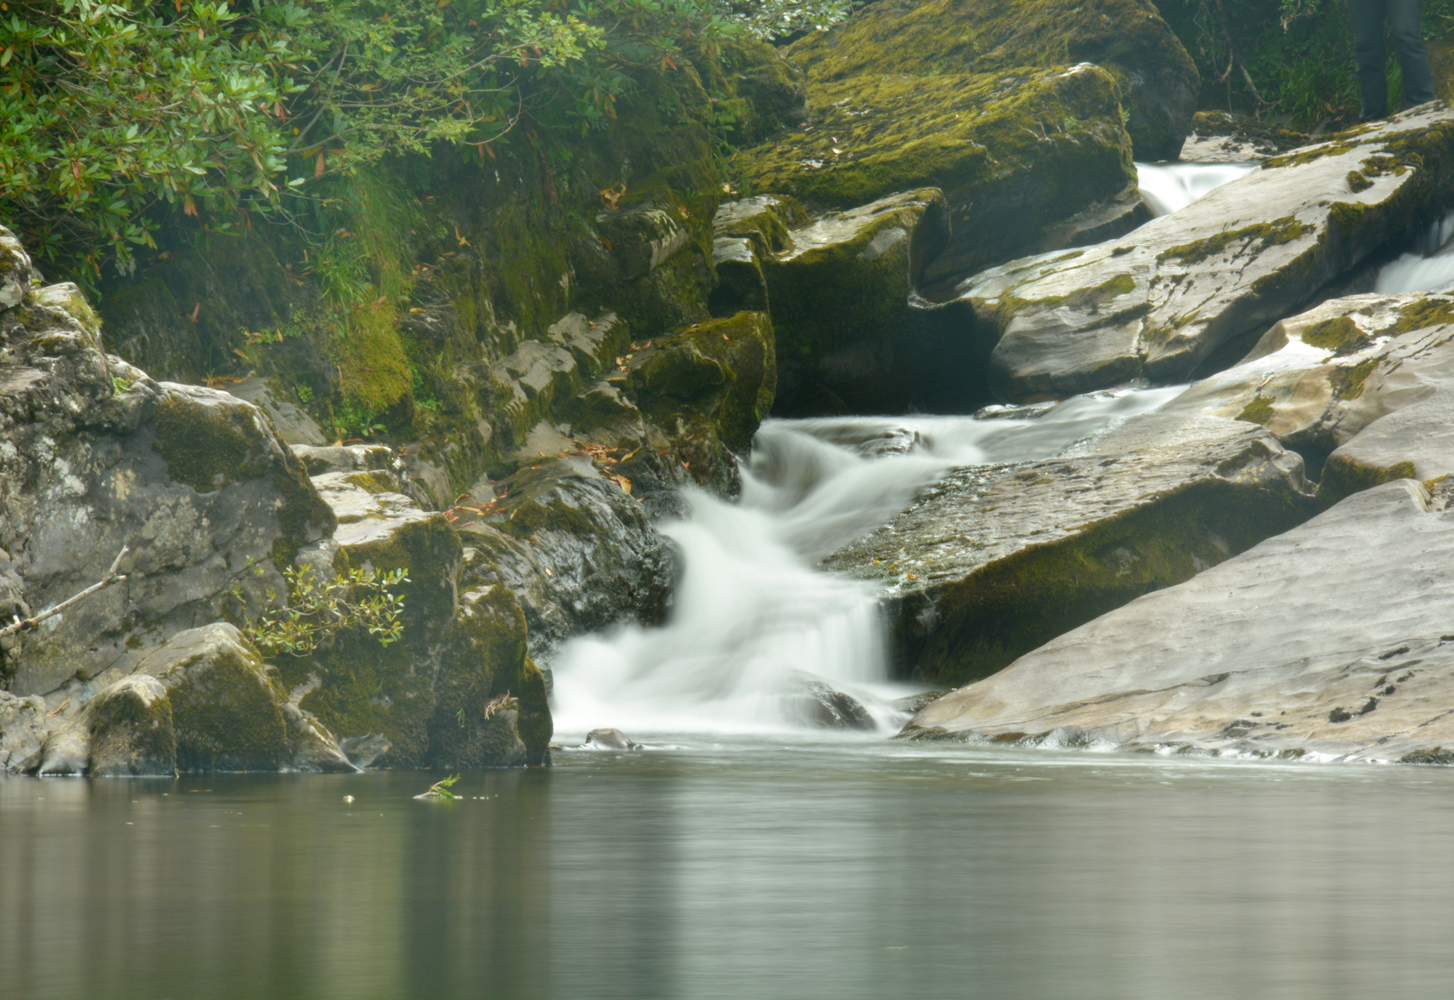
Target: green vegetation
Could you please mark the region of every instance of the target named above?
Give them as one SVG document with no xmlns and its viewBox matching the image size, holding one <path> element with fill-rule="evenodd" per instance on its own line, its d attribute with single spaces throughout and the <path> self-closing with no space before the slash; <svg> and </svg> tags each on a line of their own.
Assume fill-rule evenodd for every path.
<svg viewBox="0 0 1454 1000">
<path fill-rule="evenodd" d="M 435 783 L 425 792 L 415 798 L 427 798 L 438 799 L 448 801 L 453 801 L 459 798 L 449 789 L 460 780 L 460 775 L 456 774 L 443 779 Z"/>
<path fill-rule="evenodd" d="M 713 0 L 393 0 L 9 0 L 0 20 L 0 214 L 38 258 L 93 283 L 107 262 L 126 274 L 137 266 L 136 249 L 155 246 L 164 223 L 188 217 L 196 234 L 245 232 L 256 215 L 298 223 L 323 250 L 316 273 L 325 286 L 355 265 L 347 251 L 332 254 L 314 217 L 319 182 L 401 154 L 432 155 L 450 146 L 482 162 L 497 155 L 491 145 L 516 132 L 557 136 L 591 131 L 615 116 L 615 99 L 636 87 L 631 71 L 677 72 L 684 43 L 698 46 L 745 31 L 768 36 L 845 17 L 848 2 L 775 0 L 743 9 Z"/>
<path fill-rule="evenodd" d="M 1227 108 L 1252 113 L 1306 130 L 1323 123 L 1333 127 L 1353 123 L 1360 107 L 1346 6 L 1334 0 L 1163 0 L 1156 5 L 1196 63 L 1207 89 L 1207 98 Z M 1454 0 L 1426 0 L 1424 7 L 1424 38 L 1437 42 L 1454 26 Z M 1401 93 L 1401 74 L 1391 48 L 1389 54 L 1390 97 L 1396 103 Z M 1431 44 L 1431 55 L 1438 61 L 1438 47 Z"/>
<path fill-rule="evenodd" d="M 360 630 L 376 638 L 385 647 L 402 636 L 403 598 L 387 589 L 409 581 L 405 569 L 378 572 L 370 568 L 357 568 L 325 579 L 310 566 L 299 568 L 288 566 L 281 570 L 290 590 L 286 603 L 271 589 L 266 590 L 267 606 L 243 620 L 242 631 L 265 655 L 282 652 L 299 657 L 314 652 L 323 641 L 344 630 Z M 230 592 L 243 608 L 249 603 L 239 584 Z M 262 567 L 251 567 L 261 577 Z"/>
</svg>

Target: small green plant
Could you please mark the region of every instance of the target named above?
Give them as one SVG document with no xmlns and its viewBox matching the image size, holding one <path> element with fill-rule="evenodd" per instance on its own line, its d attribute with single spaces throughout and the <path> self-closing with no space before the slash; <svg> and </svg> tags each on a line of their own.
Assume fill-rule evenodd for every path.
<svg viewBox="0 0 1454 1000">
<path fill-rule="evenodd" d="M 125 393 L 130 389 L 132 382 L 128 379 L 123 378 L 119 376 L 112 376 L 112 382 L 114 395 L 121 395 Z"/>
<path fill-rule="evenodd" d="M 283 652 L 296 656 L 308 655 L 333 635 L 348 630 L 363 630 L 387 647 L 402 635 L 403 597 L 388 589 L 408 581 L 406 569 L 381 572 L 360 567 L 325 579 L 311 566 L 284 568 L 283 575 L 289 587 L 288 599 L 283 602 L 272 588 L 266 591 L 267 605 L 258 613 L 243 617 L 242 632 L 267 655 Z M 234 583 L 231 594 L 245 608 L 248 602 L 240 586 Z M 249 562 L 248 567 L 260 578 L 264 569 Z"/>
<path fill-rule="evenodd" d="M 304 382 L 300 382 L 296 387 L 296 393 L 300 402 L 306 404 L 310 402 L 314 399 L 314 392 L 311 386 Z"/>
<path fill-rule="evenodd" d="M 460 798 L 449 789 L 460 780 L 460 775 L 456 774 L 436 782 L 425 792 L 415 797 L 421 799 L 438 799 L 448 801 L 452 801 Z"/>
</svg>

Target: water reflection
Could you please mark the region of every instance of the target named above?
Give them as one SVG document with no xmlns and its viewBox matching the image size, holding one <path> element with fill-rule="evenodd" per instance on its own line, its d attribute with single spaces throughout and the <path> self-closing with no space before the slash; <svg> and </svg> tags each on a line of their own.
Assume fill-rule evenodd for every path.
<svg viewBox="0 0 1454 1000">
<path fill-rule="evenodd" d="M 362 776 L 230 776 L 169 782 L 0 779 L 0 995 L 9 998 L 541 998 L 993 996 L 1026 997 L 1405 997 L 1441 995 L 1454 980 L 1454 960 L 1444 943 L 1454 862 L 1454 773 L 1440 769 L 1275 765 L 875 744 L 727 740 L 631 754 L 568 753 L 554 770 L 466 775 L 458 786 L 469 798 L 451 806 L 411 800 L 435 776 L 385 773 Z"/>
</svg>

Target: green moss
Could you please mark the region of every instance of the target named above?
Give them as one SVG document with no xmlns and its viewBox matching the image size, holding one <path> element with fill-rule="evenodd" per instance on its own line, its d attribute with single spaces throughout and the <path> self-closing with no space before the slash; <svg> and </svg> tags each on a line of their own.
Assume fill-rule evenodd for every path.
<svg viewBox="0 0 1454 1000">
<path fill-rule="evenodd" d="M 1331 230 L 1341 239 L 1348 240 L 1354 237 L 1361 221 L 1369 210 L 1369 206 L 1356 202 L 1336 202 L 1328 209 Z"/>
<path fill-rule="evenodd" d="M 265 672 L 257 652 L 248 647 L 245 652 L 235 648 L 225 648 L 205 667 L 191 665 L 183 682 L 168 684 L 175 733 L 177 766 L 181 771 L 204 771 L 279 770 L 291 761 L 286 722 L 279 707 L 287 698 Z"/>
<path fill-rule="evenodd" d="M 1301 149 L 1265 160 L 1262 164 L 1262 169 L 1274 169 L 1299 166 L 1328 157 L 1339 156 L 1358 147 L 1359 142 L 1350 140 L 1339 140 Z"/>
<path fill-rule="evenodd" d="M 1101 521 L 1061 541 L 1031 546 L 993 563 L 944 588 L 935 601 L 941 625 L 925 639 L 916 659 L 915 675 L 930 683 L 959 685 L 993 673 L 1035 647 L 1141 595 L 1191 578 L 1202 567 L 1214 565 L 1304 521 L 1313 511 L 1288 495 L 1273 495 L 1218 479 L 1195 482 L 1155 501 Z M 910 632 L 923 608 L 918 601 L 905 601 L 900 610 L 900 628 Z"/>
<path fill-rule="evenodd" d="M 1396 764 L 1454 765 L 1454 751 L 1444 749 L 1441 745 L 1431 748 L 1423 748 L 1406 754 L 1397 759 Z"/>
<path fill-rule="evenodd" d="M 1367 178 L 1363 173 L 1356 171 L 1350 171 L 1346 177 L 1349 188 L 1353 193 L 1358 193 L 1372 187 L 1372 181 Z"/>
<path fill-rule="evenodd" d="M 163 396 L 153 410 L 155 433 L 153 447 L 167 463 L 168 473 L 172 479 L 190 486 L 199 493 L 211 493 L 225 486 L 260 477 L 269 470 L 260 446 L 262 439 L 247 407 L 201 402 L 174 390 Z"/>
<path fill-rule="evenodd" d="M 1351 318 L 1344 316 L 1323 321 L 1302 332 L 1300 338 L 1303 342 L 1312 346 L 1334 351 L 1337 356 L 1355 353 L 1369 346 L 1373 342 L 1357 325 Z"/>
<path fill-rule="evenodd" d="M 1249 249 L 1256 242 L 1256 252 L 1260 252 L 1271 246 L 1285 244 L 1314 231 L 1315 227 L 1301 222 L 1291 215 L 1270 222 L 1253 224 L 1234 230 L 1225 231 L 1195 242 L 1171 247 L 1158 254 L 1158 262 L 1174 260 L 1187 265 L 1197 264 L 1214 255 L 1220 254 L 1237 244 L 1246 244 Z"/>
<path fill-rule="evenodd" d="M 1401 462 L 1385 468 L 1366 466 L 1344 455 L 1332 455 L 1323 466 L 1318 492 L 1319 503 L 1329 506 L 1348 496 L 1391 481 L 1416 478 L 1416 469 L 1412 462 Z"/>
<path fill-rule="evenodd" d="M 1442 297 L 1421 297 L 1399 308 L 1398 319 L 1392 332 L 1396 335 L 1420 329 L 1454 323 L 1454 300 Z"/>
<path fill-rule="evenodd" d="M 1335 400 L 1350 400 L 1358 398 L 1362 395 L 1366 379 L 1384 359 L 1380 358 L 1372 358 L 1356 365 L 1334 368 L 1328 376 Z"/>
<path fill-rule="evenodd" d="M 1272 401 L 1258 397 L 1247 404 L 1235 419 L 1266 426 L 1275 413 Z"/>
</svg>

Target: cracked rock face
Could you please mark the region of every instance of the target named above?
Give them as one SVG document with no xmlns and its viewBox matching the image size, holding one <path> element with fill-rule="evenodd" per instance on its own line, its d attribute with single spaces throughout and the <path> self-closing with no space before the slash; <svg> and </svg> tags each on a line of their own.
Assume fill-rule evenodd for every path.
<svg viewBox="0 0 1454 1000">
<path fill-rule="evenodd" d="M 1063 457 L 1026 464 L 963 468 L 942 479 L 890 522 L 825 559 L 827 568 L 887 584 L 899 647 L 907 651 L 905 669 L 927 682 L 959 683 L 991 673 L 1044 642 L 1145 593 L 1181 582 L 1270 536 L 1304 521 L 1314 510 L 1299 458 L 1254 424 L 1199 416 L 1146 414 Z"/>
<path fill-rule="evenodd" d="M 957 287 L 958 301 L 972 305 L 977 322 L 999 338 L 989 361 L 992 388 L 1016 400 L 1065 395 L 1112 386 L 1140 376 L 1167 383 L 1184 377 L 1221 345 L 1282 318 L 1381 245 L 1414 233 L 1443 202 L 1437 179 L 1454 165 L 1454 114 L 1440 101 L 1377 124 L 1343 132 L 1326 142 L 1266 161 L 1260 170 L 1221 187 L 1181 211 L 1154 220 L 1128 235 L 1087 249 L 1023 259 L 978 274 Z"/>
<path fill-rule="evenodd" d="M 954 691 L 921 710 L 906 729 L 908 735 L 1257 754 L 1419 761 L 1454 743 L 1454 714 L 1445 695 L 1454 677 L 1454 650 L 1448 624 L 1454 614 L 1454 516 L 1446 489 L 1432 495 L 1418 483 L 1403 479 L 1351 496 L 1317 517 L 1181 584 L 1140 598 L 1045 644 L 994 676 Z"/>
</svg>

